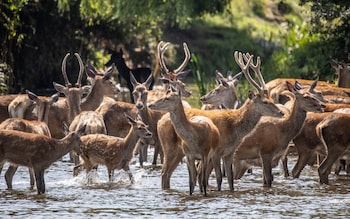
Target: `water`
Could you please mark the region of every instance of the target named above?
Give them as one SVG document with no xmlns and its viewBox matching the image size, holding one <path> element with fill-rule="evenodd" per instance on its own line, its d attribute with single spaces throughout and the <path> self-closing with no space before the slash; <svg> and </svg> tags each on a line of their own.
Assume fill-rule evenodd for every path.
<svg viewBox="0 0 350 219">
<path fill-rule="evenodd" d="M 45 175 L 46 191 L 45 195 L 37 195 L 36 189 L 29 190 L 29 175 L 26 167 L 19 168 L 14 178 L 12 191 L 6 190 L 6 184 L 2 173 L 0 180 L 0 212 L 1 218 L 130 218 L 253 218 L 289 218 L 293 217 L 304 218 L 345 218 L 350 216 L 350 183 L 350 176 L 341 175 L 341 176 L 330 175 L 330 186 L 318 184 L 317 168 L 307 166 L 302 173 L 300 179 L 285 178 L 281 176 L 279 167 L 273 169 L 274 177 L 272 188 L 262 188 L 262 168 L 254 168 L 252 174 L 246 174 L 239 180 L 235 180 L 235 191 L 232 193 L 228 191 L 228 185 L 226 179 L 223 180 L 222 192 L 215 191 L 215 187 L 210 188 L 207 198 L 201 195 L 197 186 L 193 195 L 189 196 L 188 175 L 185 163 L 181 163 L 175 171 L 171 180 L 171 190 L 161 190 L 161 166 L 153 167 L 147 162 L 145 168 L 140 168 L 135 157 L 132 161 L 131 168 L 136 183 L 131 184 L 127 174 L 122 171 L 115 171 L 115 177 L 112 183 L 108 182 L 107 172 L 105 166 L 100 166 L 97 171 L 86 176 L 85 171 L 73 179 L 72 174 L 73 164 L 67 162 L 68 156 L 66 155 L 63 160 L 55 163 L 48 169 Z M 289 168 L 294 167 L 295 157 L 290 157 L 289 162 Z M 210 185 L 216 186 L 214 175 L 210 180 Z M 6 164 L 4 170 L 8 169 Z"/>
</svg>

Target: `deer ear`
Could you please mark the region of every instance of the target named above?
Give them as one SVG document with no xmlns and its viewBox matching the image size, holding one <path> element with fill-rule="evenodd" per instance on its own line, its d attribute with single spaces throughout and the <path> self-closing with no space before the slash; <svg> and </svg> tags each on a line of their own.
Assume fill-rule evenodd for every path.
<svg viewBox="0 0 350 219">
<path fill-rule="evenodd" d="M 136 124 L 136 121 L 131 117 L 125 113 L 124 114 L 127 119 L 129 124 L 132 125 Z"/>
<path fill-rule="evenodd" d="M 56 93 L 52 95 L 51 98 L 50 103 L 54 103 L 58 101 L 59 97 L 59 93 Z"/>
<path fill-rule="evenodd" d="M 130 70 L 130 81 L 134 89 L 138 84 L 139 84 L 135 78 L 132 72 Z"/>
<path fill-rule="evenodd" d="M 53 82 L 53 85 L 54 87 L 57 91 L 66 95 L 68 91 L 67 92 L 68 89 L 64 86 L 55 82 Z"/>
<path fill-rule="evenodd" d="M 295 87 L 296 89 L 296 86 L 294 86 L 288 81 L 286 81 L 287 87 L 289 91 L 294 93 L 296 91 Z M 294 83 L 296 84 L 299 82 Z"/>
<path fill-rule="evenodd" d="M 97 74 L 97 72 L 94 66 L 89 62 L 88 63 L 86 67 L 86 73 L 88 77 L 95 78 L 95 77 Z"/>
<path fill-rule="evenodd" d="M 146 88 L 149 90 L 151 85 L 153 81 L 153 77 L 152 72 L 147 79 L 145 83 Z"/>
<path fill-rule="evenodd" d="M 317 85 L 319 78 L 317 78 L 317 80 L 316 78 L 312 84 L 311 84 L 309 88 L 309 92 L 312 92 Z"/>
<path fill-rule="evenodd" d="M 37 95 L 32 92 L 31 92 L 28 90 L 26 90 L 26 92 L 29 98 L 30 99 L 34 101 L 38 100 L 39 99 Z"/>
<path fill-rule="evenodd" d="M 252 100 L 253 99 L 255 95 L 254 94 L 250 89 L 248 92 L 248 98 Z"/>
</svg>

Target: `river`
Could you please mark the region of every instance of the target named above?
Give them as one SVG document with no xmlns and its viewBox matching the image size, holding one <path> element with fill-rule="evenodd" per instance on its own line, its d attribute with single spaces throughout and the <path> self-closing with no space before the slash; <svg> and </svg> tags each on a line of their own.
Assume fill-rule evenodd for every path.
<svg viewBox="0 0 350 219">
<path fill-rule="evenodd" d="M 235 192 L 229 192 L 226 178 L 224 178 L 221 192 L 215 191 L 215 187 L 211 187 L 206 198 L 201 195 L 197 186 L 193 195 L 189 196 L 188 175 L 185 163 L 181 163 L 175 171 L 171 179 L 171 190 L 161 190 L 161 165 L 154 167 L 148 163 L 141 169 L 137 162 L 137 158 L 132 158 L 131 169 L 135 179 L 135 183 L 131 185 L 127 174 L 122 171 L 115 171 L 115 176 L 113 182 L 108 182 L 107 171 L 104 166 L 99 166 L 98 170 L 87 175 L 83 172 L 75 178 L 72 177 L 73 164 L 68 162 L 68 155 L 65 155 L 62 161 L 55 162 L 45 173 L 46 191 L 45 195 L 37 195 L 36 189 L 29 190 L 29 176 L 27 168 L 21 166 L 14 177 L 13 184 L 13 190 L 7 190 L 3 175 L 7 167 L 6 163 L 0 181 L 0 212 L 1 218 L 192 218 L 260 218 L 264 217 L 273 218 L 345 218 L 350 216 L 350 176 L 343 175 L 337 176 L 330 174 L 330 185 L 319 185 L 316 167 L 307 166 L 302 173 L 300 179 L 285 178 L 281 175 L 279 166 L 273 169 L 274 180 L 271 188 L 263 188 L 262 183 L 262 169 L 257 167 L 253 169 L 253 173 L 244 175 L 241 180 L 235 180 Z M 289 169 L 294 166 L 297 157 L 289 157 Z M 211 176 L 209 185 L 216 186 L 215 177 Z"/>
</svg>

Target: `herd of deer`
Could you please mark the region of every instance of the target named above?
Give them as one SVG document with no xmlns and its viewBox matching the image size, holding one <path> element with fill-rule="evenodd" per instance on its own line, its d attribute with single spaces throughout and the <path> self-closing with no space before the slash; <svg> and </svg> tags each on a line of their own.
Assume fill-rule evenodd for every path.
<svg viewBox="0 0 350 219">
<path fill-rule="evenodd" d="M 133 178 L 129 166 L 130 159 L 138 153 L 141 168 L 147 157 L 148 145 L 154 146 L 153 166 L 157 163 L 158 155 L 162 164 L 161 181 L 161 189 L 170 189 L 170 177 L 185 156 L 189 174 L 189 193 L 193 194 L 197 180 L 201 192 L 206 196 L 209 176 L 214 168 L 217 184 L 217 190 L 221 190 L 222 179 L 225 173 L 230 190 L 234 191 L 234 179 L 240 179 L 248 169 L 256 165 L 263 166 L 263 186 L 271 187 L 273 180 L 272 168 L 282 161 L 285 176 L 289 176 L 287 165 L 287 156 L 292 147 L 298 152 L 298 160 L 292 171 L 292 177 L 297 178 L 305 166 L 319 160 L 320 164 L 318 170 L 321 183 L 328 184 L 328 176 L 336 163 L 336 174 L 341 170 L 340 162 L 349 174 L 350 168 L 347 158 L 350 146 L 350 114 L 348 114 L 350 89 L 319 81 L 279 78 L 266 83 L 260 70 L 261 66 L 260 56 L 254 65 L 254 57 L 248 53 L 235 52 L 234 57 L 241 70 L 236 76 L 226 78 L 217 70 L 216 75 L 217 87 L 201 98 L 203 105 L 202 109 L 191 108 L 183 98 L 192 95 L 181 80 L 188 71 L 184 70 L 191 57 L 187 44 L 183 44 L 185 58 L 181 65 L 174 70 L 169 70 L 165 63 L 164 55 L 170 43 L 159 42 L 157 49 L 157 55 L 162 73 L 163 90 L 152 90 L 154 79 L 149 68 L 131 69 L 126 66 L 122 51 L 113 53 L 106 72 L 98 72 L 90 62 L 86 66 L 86 74 L 91 84 L 82 87 L 81 82 L 85 68 L 80 56 L 75 52 L 80 68 L 76 84 L 72 85 L 68 79 L 66 64 L 69 53 L 62 60 L 62 73 L 66 85 L 53 82 L 54 88 L 59 92 L 49 97 L 38 96 L 30 91 L 26 94 L 3 96 L 0 102 L 1 118 L 5 118 L 0 125 L 0 173 L 5 162 L 11 163 L 4 176 L 8 189 L 12 189 L 12 180 L 18 166 L 27 166 L 29 170 L 31 188 L 36 184 L 38 194 L 45 193 L 44 171 L 53 163 L 69 152 L 74 163 L 73 176 L 77 176 L 83 168 L 88 172 L 100 165 L 107 166 L 109 181 L 113 180 L 114 169 L 121 169 L 128 172 L 132 182 Z M 132 103 L 117 101 L 112 97 L 120 92 L 112 75 L 115 64 L 121 76 L 126 80 L 131 93 Z M 243 74 L 257 92 L 249 91 L 247 100 L 241 105 L 238 100 L 237 85 Z M 338 72 L 339 85 L 347 87 L 342 78 L 350 75 L 348 67 L 332 61 L 332 65 Z M 251 76 L 250 69 L 257 75 L 258 82 Z M 58 97 L 61 92 L 65 97 Z"/>
</svg>

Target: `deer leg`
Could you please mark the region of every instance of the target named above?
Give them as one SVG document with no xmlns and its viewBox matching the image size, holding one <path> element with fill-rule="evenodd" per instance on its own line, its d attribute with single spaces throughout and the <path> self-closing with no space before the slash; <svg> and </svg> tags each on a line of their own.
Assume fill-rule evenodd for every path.
<svg viewBox="0 0 350 219">
<path fill-rule="evenodd" d="M 323 161 L 318 169 L 318 171 L 321 185 L 322 184 L 328 184 L 328 175 L 330 174 L 332 166 L 337 159 L 341 156 L 344 151 L 345 150 L 340 150 L 335 148 L 336 146 L 335 147 L 329 148 L 328 149 L 328 154 L 327 156 Z M 339 147 L 339 145 L 337 146 Z"/>
<path fill-rule="evenodd" d="M 307 151 L 302 153 L 298 153 L 298 158 L 297 162 L 294 167 L 292 171 L 292 174 L 293 178 L 299 178 L 301 172 L 306 165 L 310 158 L 314 153 L 314 151 L 310 150 Z"/>
<path fill-rule="evenodd" d="M 8 189 L 12 189 L 12 183 L 13 177 L 16 172 L 18 168 L 18 166 L 14 165 L 10 165 L 7 170 L 5 174 L 5 178 L 7 185 Z"/>
<path fill-rule="evenodd" d="M 210 159 L 206 168 L 207 169 L 206 174 L 207 172 L 206 181 L 207 182 L 210 175 L 210 172 L 208 171 L 209 167 L 209 163 L 211 163 L 213 163 L 215 172 L 216 179 L 217 183 L 217 187 L 218 191 L 221 191 L 222 180 L 221 163 L 221 157 L 219 156 L 214 155 L 211 160 L 211 162 L 210 161 Z"/>
<path fill-rule="evenodd" d="M 37 186 L 37 190 L 38 194 L 44 194 L 45 192 L 45 188 L 44 175 L 44 171 L 42 170 L 35 169 L 37 170 L 34 170 L 36 181 Z"/>
<path fill-rule="evenodd" d="M 165 153 L 164 156 L 164 162 L 162 168 L 162 180 L 161 178 L 162 184 L 162 189 L 170 189 L 170 179 L 172 174 L 182 159 L 184 155 L 183 155 L 182 151 L 179 150 L 177 154 L 173 157 L 167 157 Z"/>
<path fill-rule="evenodd" d="M 208 160 L 207 157 L 203 156 L 202 159 L 201 178 L 200 176 L 199 183 L 202 184 L 204 195 L 205 196 L 207 196 L 207 180 L 206 176 Z M 194 169 L 195 171 L 195 168 Z"/>
<path fill-rule="evenodd" d="M 190 195 L 192 195 L 193 194 L 195 185 L 197 172 L 195 166 L 195 162 L 194 158 L 187 156 L 186 157 L 187 161 L 187 165 L 189 174 L 189 181 Z M 201 183 L 203 182 L 198 182 Z"/>
<path fill-rule="evenodd" d="M 228 156 L 223 157 L 224 162 L 225 170 L 227 177 L 228 182 L 230 190 L 230 191 L 234 191 L 234 182 L 232 166 L 233 159 L 232 155 L 228 155 Z"/>
<path fill-rule="evenodd" d="M 273 179 L 272 172 L 272 160 L 271 155 L 267 155 L 264 154 L 260 155 L 262 161 L 263 171 L 263 183 L 264 187 L 271 187 Z"/>
<path fill-rule="evenodd" d="M 134 184 L 135 181 L 132 173 L 130 170 L 129 166 L 127 165 L 128 166 L 124 166 L 126 167 L 122 169 L 125 169 L 123 170 L 127 172 L 130 180 L 131 184 Z"/>
</svg>

